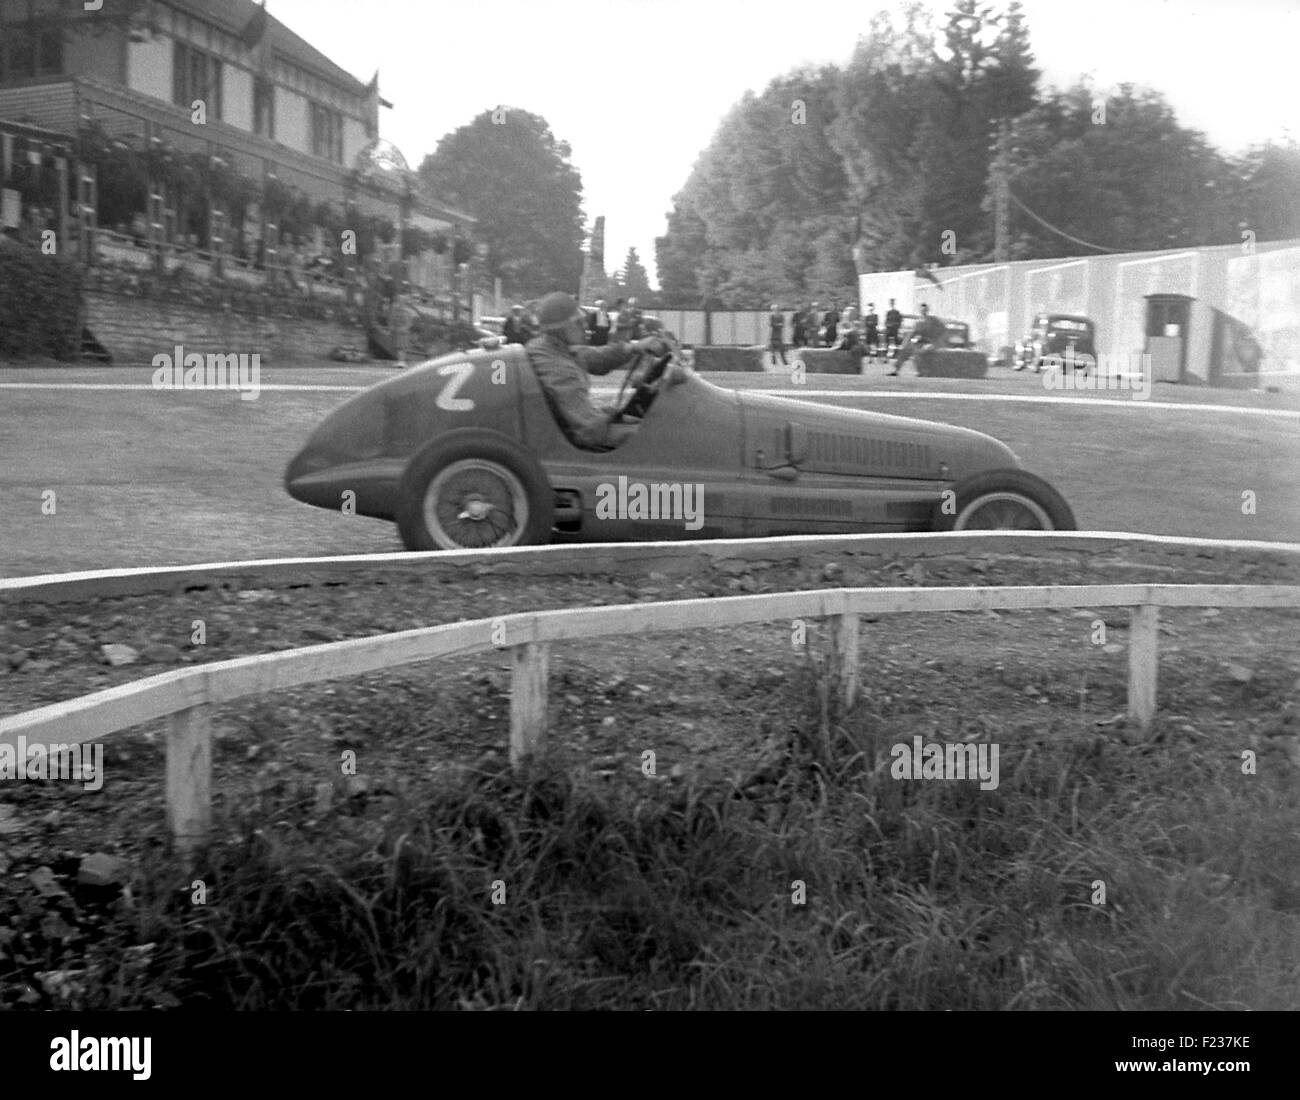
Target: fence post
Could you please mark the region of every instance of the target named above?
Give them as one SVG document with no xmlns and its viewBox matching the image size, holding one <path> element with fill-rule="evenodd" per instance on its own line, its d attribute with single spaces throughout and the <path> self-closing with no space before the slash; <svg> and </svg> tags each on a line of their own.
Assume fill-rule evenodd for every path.
<svg viewBox="0 0 1300 1100">
<path fill-rule="evenodd" d="M 544 751 L 546 730 L 549 651 L 549 642 L 516 644 L 511 650 L 512 664 L 511 698 L 510 763 L 517 766 L 527 757 Z"/>
<path fill-rule="evenodd" d="M 832 617 L 833 649 L 836 656 L 836 668 L 839 678 L 842 705 L 846 708 L 852 706 L 857 697 L 859 687 L 858 678 L 859 656 L 859 615 L 855 613 L 845 613 Z"/>
<path fill-rule="evenodd" d="M 1154 605 L 1138 605 L 1131 609 L 1130 628 L 1128 709 L 1129 718 L 1136 720 L 1143 731 L 1148 728 L 1155 714 L 1158 664 L 1158 638 L 1159 630 L 1158 607 Z"/>
<path fill-rule="evenodd" d="M 207 705 L 197 705 L 169 715 L 166 754 L 166 795 L 168 827 L 178 851 L 187 857 L 207 842 L 211 823 L 211 728 Z"/>
</svg>

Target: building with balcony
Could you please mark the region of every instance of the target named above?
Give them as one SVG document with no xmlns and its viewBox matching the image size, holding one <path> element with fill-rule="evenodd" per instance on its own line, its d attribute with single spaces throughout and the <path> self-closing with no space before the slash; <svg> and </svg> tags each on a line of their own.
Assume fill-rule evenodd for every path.
<svg viewBox="0 0 1300 1100">
<path fill-rule="evenodd" d="M 0 134 L 3 138 L 3 182 L 11 216 L 17 190 L 35 210 L 72 216 L 95 245 L 87 259 L 129 240 L 223 257 L 234 267 L 267 268 L 318 257 L 338 271 L 352 264 L 407 262 L 403 272 L 427 290 L 447 295 L 454 288 L 458 265 L 472 254 L 473 217 L 416 194 L 410 169 L 380 137 L 381 98 L 377 73 L 368 83 L 354 77 L 251 0 L 106 0 L 94 11 L 82 0 L 0 0 Z M 347 229 L 358 235 L 356 260 L 339 245 Z M 75 148 L 74 165 L 65 163 L 68 146 Z"/>
</svg>

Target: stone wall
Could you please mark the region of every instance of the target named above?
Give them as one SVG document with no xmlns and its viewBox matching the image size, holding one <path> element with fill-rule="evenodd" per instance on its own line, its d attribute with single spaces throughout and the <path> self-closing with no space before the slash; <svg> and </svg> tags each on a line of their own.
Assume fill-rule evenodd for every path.
<svg viewBox="0 0 1300 1100">
<path fill-rule="evenodd" d="M 85 326 L 112 357 L 114 364 L 149 364 L 157 353 L 171 354 L 179 343 L 187 352 L 212 353 L 261 353 L 263 366 L 328 358 L 332 349 L 344 345 L 366 350 L 365 330 L 337 322 L 300 318 L 261 316 L 217 308 L 213 309 L 186 303 L 172 303 L 104 291 L 88 291 L 84 294 Z"/>
</svg>

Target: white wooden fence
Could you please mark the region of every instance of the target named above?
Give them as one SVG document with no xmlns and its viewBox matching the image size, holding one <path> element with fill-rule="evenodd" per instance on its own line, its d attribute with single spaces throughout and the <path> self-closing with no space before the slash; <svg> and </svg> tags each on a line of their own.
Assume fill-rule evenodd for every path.
<svg viewBox="0 0 1300 1100">
<path fill-rule="evenodd" d="M 834 659 L 844 704 L 853 703 L 859 687 L 859 618 L 860 614 L 1121 607 L 1130 607 L 1128 714 L 1145 730 L 1155 715 L 1160 607 L 1300 608 L 1300 585 L 1138 585 L 1096 586 L 848 588 L 532 612 L 442 625 L 206 664 L 158 675 L 0 720 L 0 744 L 17 745 L 20 736 L 62 746 L 83 743 L 160 718 L 169 718 L 166 752 L 167 824 L 181 852 L 189 853 L 208 839 L 211 817 L 211 707 L 252 695 L 433 659 L 509 649 L 512 659 L 510 758 L 515 765 L 545 748 L 549 651 L 552 642 L 699 629 L 794 618 L 831 618 Z"/>
</svg>

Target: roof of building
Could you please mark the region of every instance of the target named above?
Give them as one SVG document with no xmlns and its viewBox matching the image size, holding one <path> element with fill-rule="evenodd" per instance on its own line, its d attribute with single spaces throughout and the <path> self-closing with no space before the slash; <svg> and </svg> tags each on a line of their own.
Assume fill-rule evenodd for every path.
<svg viewBox="0 0 1300 1100">
<path fill-rule="evenodd" d="M 343 84 L 356 94 L 364 94 L 369 86 L 355 77 L 278 20 L 268 9 L 265 35 L 269 37 L 271 47 L 289 60 L 320 75 Z M 161 0 L 167 5 L 220 27 L 236 35 L 241 34 L 259 12 L 263 5 L 250 0 Z"/>
</svg>

